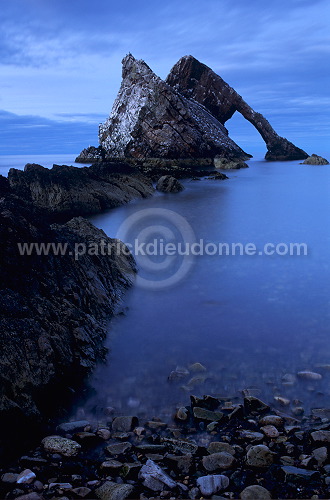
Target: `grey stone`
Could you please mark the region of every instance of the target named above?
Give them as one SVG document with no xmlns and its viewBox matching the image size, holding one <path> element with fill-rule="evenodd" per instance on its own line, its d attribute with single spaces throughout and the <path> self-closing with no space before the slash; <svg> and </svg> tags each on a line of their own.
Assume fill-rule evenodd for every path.
<svg viewBox="0 0 330 500">
<path fill-rule="evenodd" d="M 147 487 L 153 491 L 162 491 L 166 488 L 174 489 L 178 484 L 170 478 L 157 464 L 152 461 L 153 460 L 148 459 L 147 463 L 142 467 L 139 474 L 139 478 L 142 479 L 143 485 Z"/>
<path fill-rule="evenodd" d="M 312 154 L 312 155 L 305 159 L 303 163 L 303 164 L 316 165 L 327 165 L 329 164 L 328 160 L 327 160 L 324 158 L 315 154 Z"/>
<path fill-rule="evenodd" d="M 212 411 L 202 408 L 198 407 L 194 407 L 193 410 L 193 414 L 196 419 L 208 421 L 212 422 L 217 421 L 221 421 L 224 416 L 225 415 L 221 412 L 216 412 Z"/>
<path fill-rule="evenodd" d="M 163 438 L 162 441 L 168 448 L 174 451 L 179 451 L 183 453 L 189 453 L 193 454 L 197 453 L 198 449 L 198 445 L 195 443 L 191 441 L 181 439 L 177 439 Z"/>
<path fill-rule="evenodd" d="M 259 420 L 259 425 L 263 426 L 270 425 L 271 425 L 277 428 L 282 428 L 284 425 L 284 420 L 282 417 L 275 415 L 268 415 L 266 416 L 265 416 Z"/>
<path fill-rule="evenodd" d="M 118 484 L 111 481 L 106 481 L 103 485 L 96 489 L 95 492 L 96 496 L 102 500 L 124 500 L 130 496 L 134 489 L 132 485 L 128 484 Z"/>
<path fill-rule="evenodd" d="M 63 423 L 59 425 L 58 424 L 57 430 L 64 433 L 68 433 L 72 434 L 76 432 L 83 431 L 86 427 L 90 425 L 90 422 L 86 420 L 79 420 L 81 421 L 76 421 Z"/>
<path fill-rule="evenodd" d="M 85 487 L 78 487 L 72 489 L 72 493 L 73 493 L 80 498 L 84 498 L 89 497 L 92 492 L 93 491 L 89 488 Z"/>
<path fill-rule="evenodd" d="M 322 466 L 327 459 L 328 457 L 327 448 L 325 447 L 319 447 L 321 448 L 314 449 L 312 453 L 313 456 L 318 463 L 319 468 L 321 466 Z"/>
<path fill-rule="evenodd" d="M 304 481 L 308 482 L 312 479 L 317 479 L 321 476 L 320 475 L 318 471 L 313 471 L 305 469 L 295 467 L 291 466 L 282 466 L 281 469 L 284 472 L 285 476 L 285 481 L 288 482 L 299 482 Z"/>
<path fill-rule="evenodd" d="M 321 442 L 330 443 L 330 431 L 324 430 L 318 430 L 320 431 L 315 431 L 311 433 L 311 437 L 314 442 Z"/>
<path fill-rule="evenodd" d="M 16 483 L 18 476 L 18 474 L 9 472 L 10 473 L 4 473 L 1 478 L 1 480 L 2 482 L 11 484 L 12 483 Z"/>
<path fill-rule="evenodd" d="M 211 472 L 220 469 L 225 470 L 229 469 L 234 465 L 235 459 L 232 454 L 225 452 L 220 452 L 218 453 L 214 453 L 203 457 L 202 462 L 205 469 Z"/>
<path fill-rule="evenodd" d="M 121 416 L 119 417 L 115 417 L 113 421 L 112 422 L 112 431 L 115 432 L 129 432 L 133 430 L 134 428 L 138 426 L 138 421 L 137 417 L 133 416 Z"/>
<path fill-rule="evenodd" d="M 210 496 L 220 491 L 227 489 L 229 485 L 229 477 L 222 475 L 209 475 L 205 476 L 202 476 L 197 479 L 197 484 L 202 494 L 203 495 Z"/>
<path fill-rule="evenodd" d="M 207 449 L 208 453 L 211 454 L 221 452 L 225 452 L 230 454 L 234 456 L 235 454 L 235 450 L 229 443 L 223 442 L 215 441 L 210 443 Z"/>
<path fill-rule="evenodd" d="M 124 443 L 117 443 L 110 445 L 106 447 L 106 451 L 111 455 L 119 455 L 124 454 L 131 450 L 132 446 L 131 443 L 127 442 L 122 442 Z"/>
<path fill-rule="evenodd" d="M 241 500 L 269 500 L 272 498 L 270 492 L 266 489 L 263 487 L 259 485 L 251 485 L 247 487 L 240 493 L 240 496 Z"/>
<path fill-rule="evenodd" d="M 318 373 L 309 371 L 301 371 L 297 373 L 297 376 L 301 379 L 306 380 L 310 380 L 314 381 L 323 379 L 322 378 L 322 375 Z"/>
<path fill-rule="evenodd" d="M 255 397 L 251 396 L 247 396 L 249 397 L 244 397 L 244 408 L 248 415 L 249 414 L 256 415 L 270 410 L 269 406 L 259 399 Z"/>
<path fill-rule="evenodd" d="M 62 455 L 70 457 L 70 456 L 74 456 L 78 454 L 80 449 L 81 449 L 81 445 L 74 441 L 60 436 L 49 436 L 41 440 L 45 450 L 51 453 L 58 453 Z"/>
<path fill-rule="evenodd" d="M 169 175 L 165 175 L 165 176 L 160 177 L 156 185 L 156 189 L 161 192 L 168 193 L 176 193 L 180 192 L 184 190 L 184 186 L 175 178 Z"/>
<path fill-rule="evenodd" d="M 261 468 L 271 466 L 274 460 L 274 455 L 267 446 L 263 445 L 255 445 L 248 450 L 246 458 L 246 462 L 248 466 Z"/>
<path fill-rule="evenodd" d="M 32 471 L 29 469 L 25 469 L 25 470 L 21 472 L 18 476 L 16 481 L 18 485 L 19 484 L 29 484 L 33 482 L 36 478 L 36 474 Z"/>
</svg>

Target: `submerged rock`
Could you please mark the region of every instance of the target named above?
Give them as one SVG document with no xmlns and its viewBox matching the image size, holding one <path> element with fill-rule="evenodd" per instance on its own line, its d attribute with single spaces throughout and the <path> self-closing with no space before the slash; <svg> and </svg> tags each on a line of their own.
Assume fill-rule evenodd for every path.
<svg viewBox="0 0 330 500">
<path fill-rule="evenodd" d="M 175 64 L 167 78 L 166 82 L 187 98 L 191 98 L 198 102 L 207 108 L 212 115 L 223 124 L 237 111 L 242 114 L 244 118 L 251 122 L 261 135 L 266 144 L 268 151 L 265 157 L 268 160 L 275 160 L 279 161 L 304 159 L 308 157 L 307 153 L 276 133 L 267 120 L 261 114 L 254 111 L 233 88 L 228 85 L 220 76 L 215 73 L 207 66 L 201 63 L 192 56 L 184 56 Z"/>
</svg>

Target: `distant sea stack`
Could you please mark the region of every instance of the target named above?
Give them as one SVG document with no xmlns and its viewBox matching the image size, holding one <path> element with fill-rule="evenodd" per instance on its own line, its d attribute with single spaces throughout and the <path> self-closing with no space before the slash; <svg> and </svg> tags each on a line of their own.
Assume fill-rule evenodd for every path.
<svg viewBox="0 0 330 500">
<path fill-rule="evenodd" d="M 268 151 L 264 157 L 268 160 L 302 160 L 308 157 L 307 153 L 276 133 L 269 123 L 261 114 L 254 111 L 234 89 L 208 67 L 191 56 L 182 57 L 172 69 L 165 82 L 156 75 L 143 60 L 136 60 L 130 53 L 122 61 L 122 83 L 109 118 L 99 127 L 99 148 L 90 147 L 82 151 L 76 160 L 78 162 L 95 162 L 110 158 L 124 158 L 139 159 L 150 158 L 177 159 L 191 159 L 197 164 L 199 159 L 219 157 L 235 160 L 244 161 L 252 156 L 246 153 L 232 140 L 228 137 L 228 132 L 224 125 L 237 111 L 253 124 L 265 141 Z"/>
</svg>

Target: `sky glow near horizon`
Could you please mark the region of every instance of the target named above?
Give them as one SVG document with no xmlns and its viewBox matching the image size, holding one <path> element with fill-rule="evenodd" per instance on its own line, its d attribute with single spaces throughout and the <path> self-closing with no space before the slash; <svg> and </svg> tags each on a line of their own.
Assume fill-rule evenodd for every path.
<svg viewBox="0 0 330 500">
<path fill-rule="evenodd" d="M 145 60 L 155 73 L 164 78 L 178 59 L 189 53 L 209 66 L 241 94 L 254 109 L 264 114 L 278 133 L 310 152 L 327 152 L 330 134 L 329 113 L 330 109 L 329 76 L 330 34 L 328 28 L 330 17 L 330 3 L 326 0 L 279 0 L 266 2 L 259 0 L 243 0 L 169 1 L 161 4 L 146 1 L 126 2 L 74 0 L 13 0 L 2 4 L 0 18 L 0 154 L 49 153 L 78 153 L 82 148 L 92 144 L 97 145 L 98 124 L 108 116 L 121 82 L 121 60 L 129 51 L 137 58 Z M 247 151 L 266 150 L 262 140 L 252 126 L 239 117 L 235 117 L 226 124 L 232 138 Z"/>
</svg>

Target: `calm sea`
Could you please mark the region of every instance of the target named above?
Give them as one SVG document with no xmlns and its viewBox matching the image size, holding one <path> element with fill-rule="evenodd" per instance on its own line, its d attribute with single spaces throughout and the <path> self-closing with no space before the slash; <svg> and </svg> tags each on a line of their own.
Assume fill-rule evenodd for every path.
<svg viewBox="0 0 330 500">
<path fill-rule="evenodd" d="M 273 404 L 275 396 L 286 397 L 291 403 L 283 409 L 287 412 L 296 405 L 306 407 L 330 407 L 330 166 L 306 166 L 295 162 L 271 163 L 255 158 L 249 162 L 250 168 L 228 173 L 230 179 L 225 181 L 208 180 L 184 181 L 185 190 L 177 194 L 157 194 L 152 198 L 141 200 L 91 218 L 92 222 L 111 236 L 120 236 L 129 244 L 135 241 L 172 243 L 201 242 L 212 250 L 217 243 L 253 245 L 258 249 L 256 255 L 159 255 L 159 250 L 146 256 L 136 255 L 140 271 L 138 283 L 125 295 L 122 314 L 111 321 L 107 341 L 109 352 L 107 363 L 98 366 L 90 380 L 88 397 L 80 402 L 74 416 L 95 413 L 101 420 L 104 407 L 112 406 L 118 414 L 126 412 L 151 416 L 155 415 L 170 416 L 177 405 L 189 403 L 189 394 L 212 394 L 237 399 L 246 388 Z M 26 162 L 36 162 L 48 167 L 55 163 L 73 164 L 75 155 L 65 156 L 0 157 L 0 166 L 3 174 L 8 167 L 23 168 Z M 295 379 L 295 374 L 303 370 L 311 370 L 322 374 L 322 379 L 314 382 Z M 291 243 L 303 243 L 307 249 L 307 255 L 284 254 Z M 265 244 L 277 245 L 282 254 L 264 255 Z M 195 362 L 202 363 L 207 371 L 201 373 L 185 372 Z"/>
<path fill-rule="evenodd" d="M 189 394 L 212 394 L 237 399 L 245 388 L 272 403 L 277 395 L 286 398 L 291 402 L 284 410 L 288 412 L 296 405 L 306 407 L 330 406 L 330 186 L 330 166 L 306 166 L 297 162 L 269 163 L 257 158 L 249 161 L 250 169 L 227 173 L 231 179 L 224 181 L 208 180 L 184 181 L 185 190 L 178 194 L 158 194 L 152 198 L 136 202 L 92 218 L 93 223 L 111 236 L 119 235 L 127 242 L 139 241 L 176 242 L 180 240 L 210 243 L 210 250 L 218 243 L 254 244 L 258 251 L 256 255 L 201 255 L 183 258 L 165 255 L 137 256 L 140 270 L 138 281 L 125 297 L 125 312 L 110 323 L 107 344 L 109 349 L 108 362 L 99 366 L 90 380 L 91 391 L 87 400 L 80 404 L 79 414 L 95 412 L 102 419 L 103 407 L 112 406 L 118 412 L 128 412 L 143 415 L 170 415 L 175 407 L 189 402 Z M 296 372 L 310 370 L 322 374 L 323 379 L 315 382 L 295 379 Z M 292 243 L 302 243 L 307 251 L 300 255 L 284 253 Z M 185 374 L 184 369 L 197 362 L 205 366 L 206 372 Z M 264 255 L 264 244 L 278 245 L 279 254 Z"/>
</svg>

